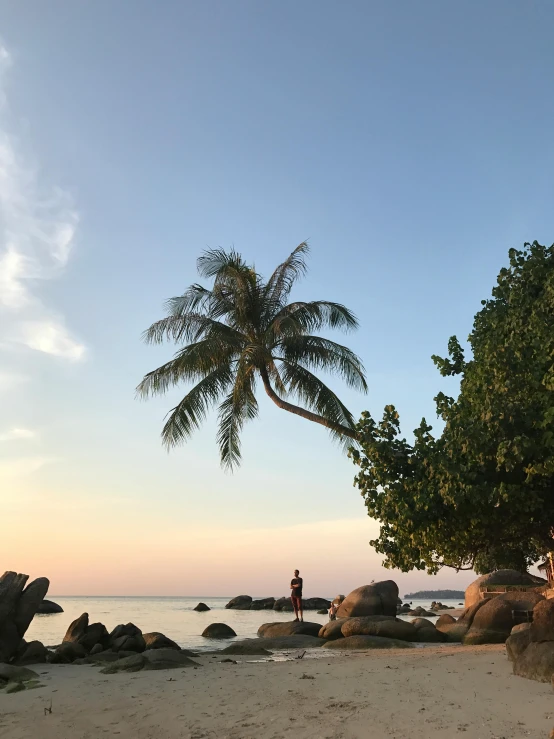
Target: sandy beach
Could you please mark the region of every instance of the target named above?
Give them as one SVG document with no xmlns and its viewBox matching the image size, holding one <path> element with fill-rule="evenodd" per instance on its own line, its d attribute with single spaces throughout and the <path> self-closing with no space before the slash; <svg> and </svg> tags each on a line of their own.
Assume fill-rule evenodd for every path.
<svg viewBox="0 0 554 739">
<path fill-rule="evenodd" d="M 223 656 L 198 658 L 202 667 L 119 675 L 102 675 L 96 666 L 46 665 L 37 667 L 45 687 L 12 695 L 0 695 L 0 736 L 4 739 L 95 739 L 102 736 L 116 736 L 120 739 L 283 739 L 287 737 L 340 739 L 401 739 L 446 738 L 462 734 L 473 739 L 510 739 L 547 737 L 554 724 L 554 703 L 551 685 L 514 677 L 503 645 L 476 647 L 427 647 L 423 649 L 367 652 L 313 659 L 264 663 L 246 662 L 220 664 Z M 44 712 L 52 701 L 52 713 Z"/>
</svg>

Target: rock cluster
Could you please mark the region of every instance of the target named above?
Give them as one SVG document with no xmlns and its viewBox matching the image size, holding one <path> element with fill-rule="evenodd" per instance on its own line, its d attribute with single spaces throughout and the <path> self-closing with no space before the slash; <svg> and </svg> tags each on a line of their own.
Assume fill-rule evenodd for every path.
<svg viewBox="0 0 554 739">
<path fill-rule="evenodd" d="M 280 612 L 293 612 L 293 607 L 290 597 L 281 597 L 276 599 L 272 597 L 257 600 L 253 600 L 251 596 L 245 595 L 239 595 L 229 601 L 225 607 L 226 609 L 243 610 L 274 610 Z M 311 610 L 319 611 L 323 609 L 328 610 L 332 602 L 323 598 L 314 597 L 303 599 L 302 603 L 304 611 Z"/>
<path fill-rule="evenodd" d="M 78 661 L 87 662 L 114 662 L 119 659 L 144 653 L 168 651 L 183 652 L 177 643 L 159 632 L 144 633 L 133 623 L 121 624 L 115 627 L 110 634 L 102 623 L 89 623 L 88 613 L 84 613 L 71 623 L 65 635 L 61 645 L 52 652 L 47 654 L 47 662 L 67 664 Z"/>
</svg>

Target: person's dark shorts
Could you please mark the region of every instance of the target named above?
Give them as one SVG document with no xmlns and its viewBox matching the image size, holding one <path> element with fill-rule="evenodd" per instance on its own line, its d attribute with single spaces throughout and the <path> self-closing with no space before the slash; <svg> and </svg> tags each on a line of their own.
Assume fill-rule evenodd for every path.
<svg viewBox="0 0 554 739">
<path fill-rule="evenodd" d="M 302 597 L 298 596 L 291 596 L 291 600 L 293 605 L 296 609 L 301 609 L 302 605 Z"/>
</svg>

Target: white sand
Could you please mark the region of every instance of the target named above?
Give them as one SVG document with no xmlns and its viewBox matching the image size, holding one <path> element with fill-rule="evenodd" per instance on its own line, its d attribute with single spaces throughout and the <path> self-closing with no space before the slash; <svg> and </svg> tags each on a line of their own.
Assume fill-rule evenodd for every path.
<svg viewBox="0 0 554 739">
<path fill-rule="evenodd" d="M 459 736 L 475 739 L 546 738 L 554 725 L 554 696 L 550 685 L 514 677 L 503 646 L 469 647 L 445 646 L 420 649 L 366 652 L 289 662 L 219 664 L 220 658 L 201 657 L 202 668 L 103 676 L 96 667 L 55 665 L 39 667 L 45 687 L 11 695 L 0 694 L 0 737 L 4 739 L 91 739 L 114 736 L 120 739 L 281 739 L 290 738 L 447 739 Z M 52 700 L 52 713 L 45 715 L 44 709 Z M 304 673 L 315 679 L 302 679 Z"/>
</svg>

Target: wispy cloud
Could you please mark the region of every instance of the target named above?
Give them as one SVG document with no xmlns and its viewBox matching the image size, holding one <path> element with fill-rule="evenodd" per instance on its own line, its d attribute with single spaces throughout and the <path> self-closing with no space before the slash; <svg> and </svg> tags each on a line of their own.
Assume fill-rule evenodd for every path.
<svg viewBox="0 0 554 739">
<path fill-rule="evenodd" d="M 21 440 L 27 440 L 32 439 L 36 437 L 36 432 L 29 429 L 21 428 L 13 428 L 8 431 L 0 435 L 0 442 L 4 441 Z"/>
<path fill-rule="evenodd" d="M 38 351 L 76 361 L 84 356 L 85 346 L 71 334 L 62 318 L 43 304 L 34 291 L 38 281 L 55 278 L 64 270 L 71 253 L 79 218 L 69 193 L 55 186 L 45 185 L 39 176 L 37 167 L 22 151 L 22 147 L 13 132 L 6 90 L 6 78 L 13 63 L 9 51 L 0 43 L 0 342 L 24 345 Z"/>
</svg>

